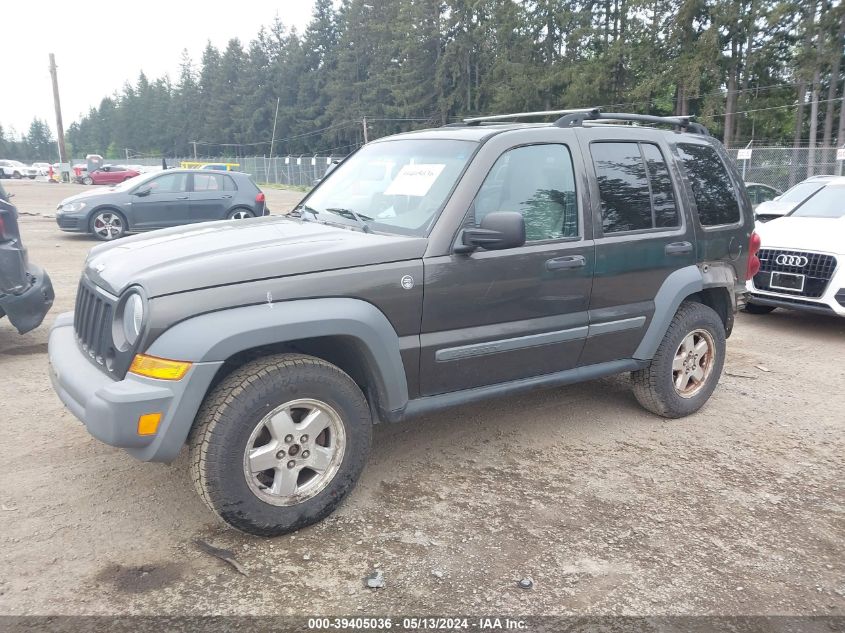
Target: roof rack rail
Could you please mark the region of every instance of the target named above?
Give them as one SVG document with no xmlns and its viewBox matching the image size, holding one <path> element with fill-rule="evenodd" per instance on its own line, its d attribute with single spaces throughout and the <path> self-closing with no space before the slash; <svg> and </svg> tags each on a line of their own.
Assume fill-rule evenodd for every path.
<svg viewBox="0 0 845 633">
<path fill-rule="evenodd" d="M 504 121 L 514 119 L 545 116 L 556 115 L 568 115 L 586 113 L 595 109 L 593 108 L 583 108 L 579 109 L 569 109 L 527 112 L 494 115 L 466 118 L 459 122 L 448 124 L 443 127 L 454 127 L 477 126 L 483 123 L 489 122 Z"/>
<path fill-rule="evenodd" d="M 627 121 L 668 125 L 690 132 L 709 136 L 709 132 L 706 127 L 699 123 L 692 121 L 693 116 L 660 116 L 626 113 L 618 113 L 602 112 L 597 107 L 589 111 L 566 114 L 555 121 L 554 125 L 558 127 L 581 127 L 585 121 Z"/>
</svg>

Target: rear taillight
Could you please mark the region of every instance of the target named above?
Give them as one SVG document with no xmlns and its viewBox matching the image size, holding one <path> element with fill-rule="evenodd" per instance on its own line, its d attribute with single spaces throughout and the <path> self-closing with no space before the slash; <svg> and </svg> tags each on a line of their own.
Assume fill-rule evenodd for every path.
<svg viewBox="0 0 845 633">
<path fill-rule="evenodd" d="M 256 196 L 255 199 L 256 203 L 264 203 L 266 198 L 265 199 L 265 195 L 263 192 L 259 192 Z"/>
<path fill-rule="evenodd" d="M 760 261 L 758 257 L 758 252 L 761 246 L 761 241 L 760 237 L 756 232 L 752 232 L 749 241 L 749 256 L 747 265 L 746 280 L 752 279 L 760 270 Z"/>
<path fill-rule="evenodd" d="M 2 216 L 0 216 L 0 242 L 5 241 L 8 239 L 5 232 L 5 225 Z"/>
</svg>

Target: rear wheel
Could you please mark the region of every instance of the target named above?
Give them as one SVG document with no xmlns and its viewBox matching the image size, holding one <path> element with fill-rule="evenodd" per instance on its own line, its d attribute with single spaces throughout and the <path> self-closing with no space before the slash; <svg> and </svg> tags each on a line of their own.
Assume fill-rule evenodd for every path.
<svg viewBox="0 0 845 633">
<path fill-rule="evenodd" d="M 126 231 L 126 223 L 122 215 L 114 211 L 108 210 L 104 210 L 96 213 L 91 221 L 91 233 L 97 238 L 104 241 L 110 241 L 122 237 Z"/>
<path fill-rule="evenodd" d="M 677 311 L 650 365 L 644 369 L 632 372 L 633 391 L 640 404 L 649 411 L 668 418 L 684 417 L 698 411 L 707 401 L 713 392 L 720 378 L 724 363 L 726 344 L 725 328 L 718 314 L 708 306 L 694 302 L 684 302 Z"/>
<path fill-rule="evenodd" d="M 231 211 L 228 215 L 228 219 L 235 219 L 239 220 L 242 219 L 246 219 L 255 217 L 253 213 L 249 209 L 239 208 Z"/>
<path fill-rule="evenodd" d="M 253 361 L 233 372 L 208 395 L 199 412 L 190 439 L 191 473 L 198 492 L 208 506 L 228 524 L 251 535 L 272 536 L 294 531 L 323 519 L 335 509 L 355 485 L 366 462 L 371 442 L 371 420 L 369 408 L 361 391 L 353 380 L 337 367 L 314 357 L 291 354 L 280 354 Z"/>
<path fill-rule="evenodd" d="M 744 311 L 751 314 L 760 315 L 769 314 L 777 308 L 775 306 L 771 306 L 751 303 L 749 302 L 744 306 Z"/>
</svg>

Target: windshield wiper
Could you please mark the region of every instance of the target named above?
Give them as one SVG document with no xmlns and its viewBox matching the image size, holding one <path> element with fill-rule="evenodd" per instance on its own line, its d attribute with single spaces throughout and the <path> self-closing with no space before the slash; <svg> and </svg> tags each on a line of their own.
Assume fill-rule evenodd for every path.
<svg viewBox="0 0 845 633">
<path fill-rule="evenodd" d="M 366 220 L 371 220 L 374 218 L 359 214 L 353 210 L 341 208 L 327 208 L 326 211 L 327 211 L 340 216 L 346 219 L 354 220 L 361 228 L 363 232 L 367 233 L 372 230 Z"/>
</svg>

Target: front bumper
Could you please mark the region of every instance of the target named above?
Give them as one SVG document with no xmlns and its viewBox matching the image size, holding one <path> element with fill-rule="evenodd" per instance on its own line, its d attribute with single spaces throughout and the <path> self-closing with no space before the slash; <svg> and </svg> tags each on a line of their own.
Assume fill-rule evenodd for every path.
<svg viewBox="0 0 845 633">
<path fill-rule="evenodd" d="M 86 215 L 79 215 L 71 213 L 56 213 L 56 221 L 59 229 L 69 232 L 87 232 L 88 223 Z"/>
<path fill-rule="evenodd" d="M 125 449 L 135 457 L 144 461 L 168 462 L 175 459 L 186 439 L 198 409 L 221 363 L 195 363 L 184 378 L 178 381 L 157 380 L 128 373 L 123 380 L 114 380 L 98 368 L 78 347 L 73 329 L 73 313 L 64 313 L 57 318 L 50 332 L 48 349 L 51 379 L 57 395 L 72 413 L 83 422 L 89 433 L 104 443 Z M 136 432 L 139 416 L 161 412 L 162 416 L 156 435 L 141 436 Z"/>
<path fill-rule="evenodd" d="M 22 334 L 34 329 L 40 325 L 53 303 L 55 296 L 50 278 L 44 270 L 34 265 L 29 265 L 25 278 L 33 280 L 30 286 L 20 294 L 12 294 L 0 295 L 0 310 L 7 315 L 13 326 Z"/>
<path fill-rule="evenodd" d="M 747 282 L 747 302 L 756 304 L 811 312 L 830 315 L 845 316 L 845 257 L 837 256 L 837 267 L 834 271 L 823 294 L 817 298 L 810 298 L 802 296 L 759 289 L 754 284 L 753 279 Z"/>
</svg>

